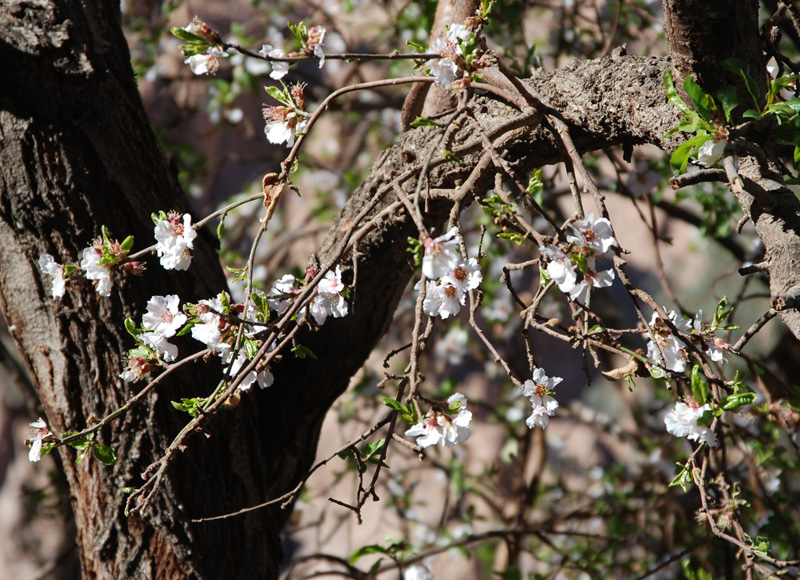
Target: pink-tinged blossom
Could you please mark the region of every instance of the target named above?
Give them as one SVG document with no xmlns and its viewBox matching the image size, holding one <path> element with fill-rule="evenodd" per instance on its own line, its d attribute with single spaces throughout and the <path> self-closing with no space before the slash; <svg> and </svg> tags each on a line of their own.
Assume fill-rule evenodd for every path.
<svg viewBox="0 0 800 580">
<path fill-rule="evenodd" d="M 315 56 L 320 59 L 319 64 L 320 70 L 323 66 L 325 61 L 324 45 L 324 41 L 326 33 L 326 29 L 321 26 L 312 27 L 308 32 L 308 38 L 306 46 L 307 49 L 312 51 Z"/>
<path fill-rule="evenodd" d="M 29 461 L 33 462 L 37 462 L 41 460 L 43 446 L 46 439 L 53 436 L 44 420 L 40 416 L 38 420 L 29 424 L 33 431 L 33 436 L 26 440 L 26 444 L 32 445 L 29 451 Z"/>
<path fill-rule="evenodd" d="M 290 64 L 289 62 L 281 61 L 271 61 L 272 70 L 269 76 L 275 80 L 279 80 L 289 73 Z M 284 51 L 279 48 L 275 48 L 269 44 L 264 44 L 258 53 L 265 57 L 274 58 L 283 58 L 286 56 Z"/>
<path fill-rule="evenodd" d="M 52 285 L 52 296 L 55 298 L 60 298 L 64 296 L 65 290 L 64 267 L 56 262 L 52 256 L 48 254 L 42 254 L 39 259 L 38 264 L 41 272 L 51 277 Z"/>
<path fill-rule="evenodd" d="M 711 447 L 717 446 L 717 440 L 715 434 L 708 426 L 697 424 L 706 412 L 710 412 L 711 408 L 709 404 L 705 404 L 701 406 L 691 398 L 689 404 L 681 402 L 676 403 L 675 409 L 669 412 L 665 416 L 665 424 L 668 432 L 677 437 L 687 437 L 687 439 L 701 443 L 706 443 Z"/>
<path fill-rule="evenodd" d="M 424 448 L 440 443 L 444 446 L 453 446 L 468 439 L 470 434 L 469 429 L 472 413 L 466 409 L 467 401 L 461 393 L 455 393 L 447 399 L 447 407 L 453 407 L 455 403 L 459 404 L 457 413 L 454 418 L 451 412 L 445 412 L 432 409 L 428 412 L 421 422 L 414 425 L 405 432 L 406 436 L 417 438 L 417 445 Z"/>
<path fill-rule="evenodd" d="M 85 277 L 90 280 L 94 281 L 98 294 L 105 297 L 110 296 L 111 286 L 111 275 L 107 264 L 99 264 L 103 257 L 102 251 L 94 247 L 90 247 L 83 250 L 83 258 L 80 265 L 85 272 Z"/>
<path fill-rule="evenodd" d="M 193 338 L 205 344 L 210 349 L 226 353 L 230 348 L 229 344 L 222 342 L 222 330 L 227 324 L 219 315 L 224 309 L 222 301 L 218 298 L 200 300 L 199 305 L 195 307 L 195 311 L 200 311 L 198 317 L 201 322 L 192 326 L 191 330 L 191 334 Z"/>
<path fill-rule="evenodd" d="M 182 29 L 189 33 L 215 44 L 220 42 L 220 38 L 218 33 L 212 29 L 204 22 L 195 16 L 191 23 Z"/>
<path fill-rule="evenodd" d="M 341 279 L 341 269 L 338 265 L 335 271 L 328 271 L 317 287 L 317 293 L 310 306 L 309 311 L 318 325 L 324 324 L 328 316 L 332 316 L 335 318 L 340 318 L 348 315 L 348 306 L 346 300 L 341 294 L 344 290 L 344 285 Z"/>
<path fill-rule="evenodd" d="M 170 362 L 174 361 L 178 355 L 178 348 L 168 341 L 166 337 L 156 332 L 148 331 L 139 335 L 140 340 L 146 345 L 153 349 L 153 351 L 165 361 Z"/>
<path fill-rule="evenodd" d="M 276 311 L 279 316 L 282 315 L 291 304 L 290 296 L 297 292 L 294 286 L 295 282 L 295 278 L 292 274 L 287 274 L 275 282 L 269 292 L 268 297 L 268 305 L 270 309 Z"/>
<path fill-rule="evenodd" d="M 154 332 L 168 338 L 174 336 L 179 328 L 186 322 L 187 316 L 178 310 L 180 300 L 177 295 L 170 295 L 166 296 L 154 296 L 147 302 L 147 310 L 142 319 L 142 326 L 146 329 Z"/>
<path fill-rule="evenodd" d="M 166 269 L 187 270 L 191 263 L 192 257 L 190 251 L 193 247 L 193 240 L 198 236 L 191 223 L 191 217 L 188 213 L 183 215 L 181 223 L 181 216 L 176 212 L 169 212 L 166 220 L 154 216 L 155 225 L 154 234 L 157 241 L 156 248 L 162 266 Z"/>
<path fill-rule="evenodd" d="M 552 397 L 553 390 L 563 379 L 559 377 L 548 377 L 542 368 L 535 368 L 533 374 L 532 380 L 527 380 L 522 384 L 522 391 L 523 395 L 530 398 L 531 404 L 533 410 L 531 416 L 526 420 L 526 424 L 532 429 L 537 426 L 543 429 L 549 424 L 549 418 L 554 415 L 559 405 L 557 401 Z"/>
<path fill-rule="evenodd" d="M 603 218 L 593 221 L 593 214 L 589 213 L 583 220 L 569 224 L 569 227 L 572 232 L 567 234 L 567 240 L 572 244 L 578 248 L 585 248 L 593 250 L 590 255 L 598 255 L 603 254 L 608 251 L 615 242 L 611 225 L 609 219 Z"/>
<path fill-rule="evenodd" d="M 443 235 L 436 238 L 428 238 L 424 240 L 424 255 L 422 261 L 422 273 L 430 280 L 438 279 L 450 273 L 458 266 L 461 261 L 459 246 L 458 227 L 453 227 Z"/>
<path fill-rule="evenodd" d="M 265 134 L 269 142 L 275 144 L 279 144 L 286 143 L 287 148 L 293 146 L 295 141 L 296 136 L 304 132 L 306 124 L 306 120 L 301 120 L 300 116 L 294 111 L 285 107 L 276 106 L 278 107 L 266 107 L 264 110 L 264 116 L 267 121 L 265 128 Z"/>
<path fill-rule="evenodd" d="M 465 301 L 464 294 L 457 289 L 454 285 L 444 281 L 440 282 L 429 280 L 426 283 L 426 293 L 423 303 L 423 311 L 430 316 L 438 316 L 445 320 L 451 316 L 455 316 L 460 310 Z"/>
<path fill-rule="evenodd" d="M 463 56 L 463 51 L 458 41 L 466 42 L 471 33 L 461 24 L 452 24 L 447 27 L 447 32 L 445 36 L 434 39 L 429 50 L 442 56 L 429 60 L 426 64 L 435 80 L 435 84 L 440 87 L 447 88 L 459 77 L 459 67 L 457 63 Z"/>
<path fill-rule="evenodd" d="M 124 372 L 119 375 L 123 381 L 135 383 L 141 381 L 153 368 L 148 359 L 143 357 L 133 357 L 128 359 Z"/>
</svg>

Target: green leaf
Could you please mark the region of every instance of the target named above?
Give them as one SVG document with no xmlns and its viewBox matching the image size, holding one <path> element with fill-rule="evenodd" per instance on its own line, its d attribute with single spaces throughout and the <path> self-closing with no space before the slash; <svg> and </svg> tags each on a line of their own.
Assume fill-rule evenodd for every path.
<svg viewBox="0 0 800 580">
<path fill-rule="evenodd" d="M 406 44 L 418 52 L 423 53 L 427 52 L 426 51 L 425 47 L 418 43 L 411 41 L 407 41 Z"/>
<path fill-rule="evenodd" d="M 172 27 L 170 30 L 171 34 L 176 37 L 187 42 L 208 44 L 207 40 L 203 38 L 185 30 L 179 27 Z"/>
<path fill-rule="evenodd" d="M 408 408 L 404 405 L 394 399 L 387 397 L 382 397 L 380 400 L 387 406 L 392 409 L 402 414 L 409 414 L 410 412 Z"/>
<path fill-rule="evenodd" d="M 716 119 L 718 113 L 716 105 L 712 97 L 705 92 L 695 80 L 694 76 L 688 76 L 684 82 L 684 88 L 701 118 L 710 123 Z"/>
<path fill-rule="evenodd" d="M 728 124 L 733 124 L 731 113 L 738 105 L 738 99 L 735 88 L 731 85 L 722 85 L 717 92 L 717 97 L 722 105 L 725 115 L 726 120 Z"/>
<path fill-rule="evenodd" d="M 120 246 L 121 250 L 126 254 L 128 254 L 132 248 L 134 243 L 134 236 L 128 236 L 121 242 Z"/>
<path fill-rule="evenodd" d="M 748 64 L 742 60 L 737 58 L 726 58 L 721 61 L 722 66 L 726 69 L 738 75 L 744 80 L 748 91 L 756 107 L 759 108 L 759 93 L 758 84 L 752 76 Z"/>
<path fill-rule="evenodd" d="M 762 114 L 758 111 L 754 109 L 749 109 L 743 113 L 743 117 L 746 118 L 751 118 L 756 120 L 760 120 L 762 118 Z"/>
<path fill-rule="evenodd" d="M 691 376 L 691 382 L 692 394 L 694 398 L 700 405 L 704 405 L 707 401 L 709 390 L 708 385 L 701 373 L 701 369 L 699 365 L 694 365 Z"/>
<path fill-rule="evenodd" d="M 670 70 L 666 69 L 663 75 L 663 82 L 665 87 L 665 91 L 669 101 L 672 105 L 678 108 L 684 116 L 690 119 L 698 115 L 688 107 L 681 99 L 674 85 L 674 80 Z"/>
<path fill-rule="evenodd" d="M 292 348 L 292 352 L 297 358 L 302 359 L 309 357 L 315 360 L 319 359 L 310 349 L 302 345 L 298 345 Z"/>
<path fill-rule="evenodd" d="M 117 461 L 117 457 L 115 453 L 111 447 L 105 445 L 99 444 L 95 444 L 93 447 L 93 453 L 96 459 L 109 466 L 114 465 Z"/>
<path fill-rule="evenodd" d="M 218 239 L 222 239 L 223 236 L 225 231 L 225 225 L 224 221 L 227 214 L 223 214 L 221 217 L 220 221 L 216 229 L 216 234 L 218 238 Z"/>
<path fill-rule="evenodd" d="M 713 139 L 713 135 L 704 134 L 697 135 L 676 148 L 673 152 L 670 158 L 670 164 L 674 174 L 678 175 L 685 172 L 689 159 L 695 150 L 701 146 L 706 142 Z"/>
<path fill-rule="evenodd" d="M 460 160 L 457 155 L 453 152 L 449 150 L 443 149 L 441 152 L 442 156 L 446 159 L 454 163 L 459 164 L 460 164 Z"/>
<path fill-rule="evenodd" d="M 685 494 L 687 490 L 687 485 L 693 482 L 691 472 L 688 460 L 687 463 L 683 465 L 676 463 L 677 467 L 681 467 L 681 471 L 678 474 L 672 481 L 669 485 L 669 487 L 680 486 L 683 490 Z"/>
<path fill-rule="evenodd" d="M 352 566 L 363 556 L 371 554 L 380 554 L 391 555 L 392 551 L 388 548 L 384 547 L 379 544 L 374 544 L 370 545 L 364 546 L 356 550 L 349 558 L 349 564 Z"/>
<path fill-rule="evenodd" d="M 133 320 L 129 317 L 125 319 L 124 324 L 126 331 L 133 337 L 137 339 L 139 333 Z"/>
<path fill-rule="evenodd" d="M 441 125 L 440 124 L 430 119 L 422 117 L 418 117 L 410 123 L 411 128 L 412 127 L 435 126 L 437 127 Z"/>
</svg>

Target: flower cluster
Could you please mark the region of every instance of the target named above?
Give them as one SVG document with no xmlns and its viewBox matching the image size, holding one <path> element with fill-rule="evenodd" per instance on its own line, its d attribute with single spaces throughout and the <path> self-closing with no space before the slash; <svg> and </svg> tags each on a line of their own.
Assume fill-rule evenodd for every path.
<svg viewBox="0 0 800 580">
<path fill-rule="evenodd" d="M 423 304 L 423 311 L 430 316 L 439 316 L 444 319 L 457 314 L 465 303 L 467 292 L 478 287 L 483 278 L 476 258 L 463 261 L 459 249 L 458 229 L 454 227 L 443 235 L 434 239 L 428 237 L 424 242 L 424 255 L 422 261 L 422 271 L 426 278 L 426 292 Z"/>
<path fill-rule="evenodd" d="M 559 377 L 548 377 L 542 368 L 535 368 L 533 374 L 532 380 L 526 380 L 522 386 L 522 391 L 523 395 L 530 398 L 532 409 L 532 413 L 525 422 L 529 428 L 539 427 L 543 429 L 549 424 L 549 418 L 554 415 L 559 405 L 557 401 L 552 397 L 553 390 L 563 379 Z"/>
<path fill-rule="evenodd" d="M 414 425 L 405 432 L 406 436 L 417 438 L 417 445 L 424 448 L 440 443 L 444 446 L 454 446 L 468 439 L 470 434 L 469 429 L 472 413 L 466 409 L 467 403 L 465 396 L 459 393 L 455 393 L 446 400 L 447 407 L 443 409 L 434 407 L 430 409 L 422 421 Z"/>
<path fill-rule="evenodd" d="M 675 409 L 665 414 L 665 423 L 667 431 L 677 437 L 687 437 L 687 439 L 701 443 L 705 442 L 712 448 L 718 443 L 714 432 L 709 428 L 710 418 L 711 408 L 708 403 L 701 406 L 693 399 L 689 399 L 687 403 L 680 402 L 676 403 Z"/>
<path fill-rule="evenodd" d="M 92 281 L 100 295 L 106 297 L 110 296 L 112 284 L 112 269 L 124 262 L 133 244 L 133 237 L 129 236 L 121 243 L 108 237 L 105 227 L 101 227 L 102 236 L 94 241 L 91 246 L 83 250 L 80 267 L 58 264 L 50 254 L 41 254 L 38 262 L 41 272 L 50 277 L 52 285 L 52 297 L 61 298 L 65 293 L 66 283 L 74 272 L 82 270 L 85 278 Z M 125 262 L 123 267 L 135 274 L 139 274 L 145 268 L 137 262 Z"/>
<path fill-rule="evenodd" d="M 187 213 L 181 217 L 179 213 L 172 211 L 166 214 L 162 211 L 157 215 L 153 213 L 152 218 L 155 225 L 154 233 L 157 243 L 155 248 L 160 259 L 161 265 L 166 269 L 187 270 L 191 263 L 192 257 L 190 251 L 193 247 L 193 241 L 196 237 L 197 233 L 191 223 L 191 216 Z"/>
<path fill-rule="evenodd" d="M 303 133 L 307 122 L 306 118 L 304 95 L 305 84 L 295 84 L 288 88 L 284 86 L 283 90 L 272 87 L 267 89 L 271 96 L 282 102 L 282 106 L 264 106 L 262 110 L 266 123 L 265 134 L 270 143 L 277 144 L 286 143 L 287 147 L 294 145 L 295 137 Z"/>
<path fill-rule="evenodd" d="M 290 66 L 289 62 L 271 60 L 278 58 L 300 58 L 313 56 L 319 59 L 319 69 L 323 67 L 325 60 L 324 44 L 326 29 L 321 26 L 307 28 L 302 22 L 297 25 L 288 25 L 303 47 L 298 51 L 293 51 L 287 54 L 281 48 L 268 44 L 263 44 L 258 53 L 272 62 L 272 71 L 269 76 L 276 80 L 282 79 L 289 71 Z"/>
<path fill-rule="evenodd" d="M 348 306 L 345 296 L 345 286 L 342 280 L 341 269 L 338 265 L 334 271 L 329 270 L 317 286 L 317 292 L 309 306 L 308 311 L 318 325 L 322 326 L 330 315 L 336 318 L 342 318 L 348 314 Z M 285 275 L 274 283 L 267 297 L 269 308 L 282 315 L 290 305 L 294 295 L 298 293 L 299 289 L 295 287 L 295 278 L 291 275 Z M 316 271 L 312 268 L 307 273 L 311 276 L 315 275 Z"/>
<path fill-rule="evenodd" d="M 614 238 L 610 222 L 605 217 L 594 221 L 591 212 L 586 218 L 578 222 L 569 224 L 570 233 L 567 234 L 567 244 L 560 247 L 550 245 L 538 248 L 542 254 L 548 258 L 547 273 L 556 283 L 561 291 L 567 294 L 575 301 L 585 303 L 591 287 L 607 287 L 611 285 L 615 276 L 614 269 L 598 270 L 596 260 L 605 255 L 616 242 Z"/>
<path fill-rule="evenodd" d="M 682 339 L 675 335 L 671 329 L 657 313 L 653 313 L 650 324 L 652 331 L 652 336 L 647 346 L 647 355 L 650 360 L 661 361 L 663 356 L 663 365 L 667 370 L 680 373 L 685 371 L 689 357 L 685 344 Z M 702 322 L 703 310 L 699 311 L 694 319 L 682 317 L 674 311 L 670 310 L 668 314 L 668 318 L 677 330 L 687 335 L 715 362 L 723 362 L 725 358 L 725 349 L 729 347 L 725 342 L 715 336 L 712 330 L 702 328 Z M 653 376 L 660 377 L 664 376 L 663 370 L 654 366 L 650 369 Z"/>
<path fill-rule="evenodd" d="M 192 72 L 197 75 L 215 74 L 219 67 L 220 59 L 228 56 L 219 34 L 202 21 L 195 17 L 191 23 L 184 28 L 172 27 L 172 34 L 185 41 L 191 43 L 179 46 L 183 54 L 188 57 L 184 62 L 190 65 Z"/>
<path fill-rule="evenodd" d="M 494 64 L 494 57 L 488 53 L 484 53 L 478 48 L 474 31 L 460 24 L 452 24 L 447 27 L 445 36 L 434 39 L 429 51 L 440 54 L 438 58 L 430 59 L 426 64 L 438 87 L 455 89 L 465 87 L 470 81 L 471 75 L 480 69 Z"/>
</svg>

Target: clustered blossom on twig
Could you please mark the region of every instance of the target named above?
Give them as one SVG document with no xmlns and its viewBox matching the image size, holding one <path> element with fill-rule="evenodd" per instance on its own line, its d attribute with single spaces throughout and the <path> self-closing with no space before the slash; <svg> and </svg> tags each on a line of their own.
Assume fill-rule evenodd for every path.
<svg viewBox="0 0 800 580">
<path fill-rule="evenodd" d="M 549 423 L 549 418 L 554 415 L 559 405 L 557 401 L 552 397 L 553 390 L 563 379 L 559 377 L 548 377 L 542 368 L 535 368 L 533 372 L 532 380 L 526 380 L 522 386 L 522 394 L 530 399 L 532 409 L 532 413 L 525 422 L 529 428 L 539 427 L 545 429 Z"/>
<path fill-rule="evenodd" d="M 430 316 L 439 316 L 443 319 L 456 315 L 465 304 L 467 292 L 478 287 L 483 278 L 476 258 L 463 260 L 460 253 L 458 229 L 454 226 L 445 234 L 436 238 L 427 238 L 424 242 L 424 255 L 422 261 L 422 271 L 426 278 L 426 293 L 423 302 L 423 311 Z"/>
<path fill-rule="evenodd" d="M 661 361 L 663 356 L 663 365 L 666 370 L 680 373 L 685 371 L 689 356 L 685 344 L 681 338 L 675 335 L 671 329 L 658 314 L 654 312 L 650 322 L 652 337 L 647 346 L 647 357 L 654 361 Z M 722 340 L 716 337 L 712 330 L 703 330 L 702 325 L 703 310 L 699 311 L 694 319 L 683 317 L 671 309 L 668 313 L 668 318 L 677 329 L 694 340 L 713 362 L 723 362 L 725 358 L 725 350 L 730 347 Z M 660 378 L 669 375 L 658 366 L 651 366 L 650 371 L 654 377 Z"/>
<path fill-rule="evenodd" d="M 348 314 L 348 305 L 344 295 L 346 289 L 342 280 L 341 268 L 337 265 L 335 270 L 329 270 L 317 286 L 317 291 L 308 309 L 310 314 L 318 325 L 323 325 L 329 316 L 340 319 Z M 296 279 L 291 275 L 285 275 L 274 283 L 267 296 L 270 308 L 275 310 L 279 316 L 289 307 L 293 299 L 293 295 L 300 291 L 295 286 Z M 313 268 L 306 273 L 312 276 L 317 273 Z"/>
<path fill-rule="evenodd" d="M 430 409 L 422 421 L 414 425 L 405 432 L 406 436 L 417 438 L 417 445 L 424 448 L 441 443 L 443 447 L 454 446 L 468 439 L 470 434 L 469 425 L 473 414 L 466 409 L 467 403 L 466 397 L 458 392 L 448 398 L 446 402 L 446 409 L 434 407 Z"/>
<path fill-rule="evenodd" d="M 166 269 L 187 270 L 191 263 L 192 258 L 190 252 L 193 247 L 193 241 L 198 234 L 191 224 L 191 216 L 187 213 L 181 217 L 179 213 L 172 211 L 168 213 L 153 214 L 152 218 L 155 224 L 154 233 L 157 243 L 155 248 L 160 260 L 161 265 Z"/>
<path fill-rule="evenodd" d="M 560 246 L 547 245 L 539 248 L 540 252 L 548 259 L 547 274 L 554 280 L 561 291 L 569 295 L 571 299 L 584 304 L 592 287 L 602 288 L 610 286 L 615 278 L 614 268 L 598 270 L 597 259 L 605 256 L 616 243 L 609 219 L 603 218 L 594 221 L 591 212 L 585 219 L 568 225 L 570 231 L 567 235 L 567 243 Z"/>
<path fill-rule="evenodd" d="M 43 453 L 49 451 L 50 446 L 46 449 L 43 447 L 53 438 L 53 434 L 49 429 L 46 422 L 40 416 L 37 421 L 30 423 L 32 429 L 33 435 L 25 441 L 26 445 L 30 445 L 29 456 L 29 461 L 34 462 L 40 461 Z"/>
<path fill-rule="evenodd" d="M 708 425 L 710 424 L 711 406 L 707 403 L 700 406 L 694 399 L 690 398 L 685 402 L 676 403 L 675 409 L 665 414 L 665 423 L 667 431 L 677 437 L 685 437 L 690 440 L 705 443 L 712 447 L 716 446 L 718 442 L 714 433 Z"/>
<path fill-rule="evenodd" d="M 282 102 L 281 106 L 264 106 L 262 110 L 263 116 L 266 122 L 265 134 L 269 142 L 275 144 L 285 143 L 288 148 L 294 144 L 296 136 L 303 134 L 307 123 L 305 108 L 304 92 L 305 84 L 292 84 L 288 89 L 271 91 L 270 94 Z"/>
</svg>

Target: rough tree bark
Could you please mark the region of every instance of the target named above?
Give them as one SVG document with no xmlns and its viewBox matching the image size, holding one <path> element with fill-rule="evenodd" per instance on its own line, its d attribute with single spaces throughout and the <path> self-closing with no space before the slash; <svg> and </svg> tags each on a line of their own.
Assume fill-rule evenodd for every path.
<svg viewBox="0 0 800 580">
<path fill-rule="evenodd" d="M 138 248 L 152 240 L 151 211 L 186 208 L 186 203 L 150 130 L 137 93 L 114 2 L 28 0 L 0 8 L 0 243 L 0 304 L 33 377 L 45 413 L 54 431 L 75 429 L 121 405 L 137 391 L 118 380 L 123 352 L 130 346 L 121 323 L 126 315 L 139 319 L 149 295 L 178 293 L 183 301 L 210 297 L 225 285 L 208 236 L 201 240 L 189 272 L 167 275 L 153 260 L 144 279 L 116 277 L 111 299 L 98 298 L 91 288 L 70 288 L 60 304 L 48 297 L 35 263 L 44 251 L 73 263 L 104 223 L 115 236 L 136 235 Z M 206 427 L 210 438 L 195 438 L 170 469 L 156 500 L 141 517 L 124 518 L 121 487 L 138 485 L 140 473 L 166 448 L 186 417 L 173 411 L 168 401 L 210 390 L 215 385 L 204 365 L 190 367 L 101 435 L 116 448 L 121 461 L 112 469 L 88 461 L 75 466 L 72 450 L 61 450 L 77 524 L 83 574 L 88 578 L 205 578 L 276 577 L 280 559 L 279 531 L 290 512 L 276 507 L 225 520 L 192 524 L 190 519 L 226 513 L 279 496 L 299 483 L 313 460 L 323 416 L 388 327 L 398 301 L 413 272 L 405 253 L 406 238 L 417 231 L 404 209 L 376 221 L 374 229 L 356 241 L 356 259 L 347 254 L 342 267 L 355 285 L 351 315 L 299 335 L 298 341 L 317 354 L 318 360 L 286 358 L 274 367 L 275 385 L 245 398 L 235 411 L 214 418 Z M 669 149 L 661 137 L 678 122 L 677 111 L 666 102 L 661 79 L 669 59 L 618 55 L 536 75 L 529 83 L 541 100 L 566 122 L 581 153 L 611 146 L 650 143 Z M 438 227 L 456 204 L 465 204 L 491 184 L 496 169 L 478 136 L 482 130 L 519 174 L 562 159 L 561 147 L 536 112 L 479 96 L 471 100 L 473 115 L 453 126 L 449 146 L 462 160 L 457 167 L 434 158 L 428 177 L 430 192 L 426 223 Z M 379 193 L 380 201 L 367 214 L 367 221 L 396 201 L 396 188 L 412 194 L 423 162 L 437 149 L 441 128 L 428 127 L 407 132 L 380 159 L 337 219 L 319 255 L 329 264 L 358 226 L 354 220 Z M 787 231 L 746 203 L 756 223 Z M 799 269 L 777 259 L 777 266 L 796 278 Z M 666 6 L 674 12 L 689 3 L 671 2 Z M 779 288 L 798 286 L 784 277 Z M 792 210 L 791 200 L 775 197 Z"/>
</svg>

